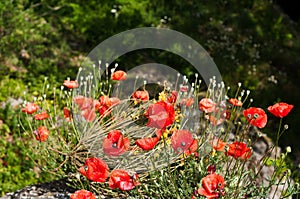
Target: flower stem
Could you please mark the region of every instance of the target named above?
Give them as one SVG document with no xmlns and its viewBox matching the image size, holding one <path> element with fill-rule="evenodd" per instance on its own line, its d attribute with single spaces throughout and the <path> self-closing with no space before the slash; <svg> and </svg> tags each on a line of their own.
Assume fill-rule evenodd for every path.
<svg viewBox="0 0 300 199">
<path fill-rule="evenodd" d="M 279 143 L 280 133 L 282 122 L 282 117 L 280 120 L 278 129 L 277 133 L 275 147 L 276 145 L 275 154 L 275 160 L 277 160 L 277 152 Z"/>
</svg>

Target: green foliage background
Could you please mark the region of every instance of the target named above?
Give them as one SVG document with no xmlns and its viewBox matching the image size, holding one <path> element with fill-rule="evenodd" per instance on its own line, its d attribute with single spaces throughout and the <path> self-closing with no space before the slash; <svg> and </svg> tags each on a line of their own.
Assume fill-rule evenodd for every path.
<svg viewBox="0 0 300 199">
<path fill-rule="evenodd" d="M 238 82 L 242 82 L 244 88 L 252 91 L 251 96 L 254 100 L 254 105 L 265 109 L 277 101 L 284 101 L 295 105 L 294 109 L 285 121 L 290 127 L 288 133 L 284 135 L 280 141 L 282 146 L 292 145 L 293 149 L 293 162 L 297 165 L 300 161 L 295 157 L 300 157 L 299 136 L 297 131 L 300 127 L 299 119 L 300 115 L 299 100 L 300 92 L 300 59 L 298 55 L 300 47 L 299 22 L 293 22 L 283 13 L 277 5 L 266 0 L 247 0 L 243 1 L 233 0 L 224 1 L 220 0 L 213 1 L 205 0 L 175 0 L 171 1 L 163 0 L 103 0 L 99 1 L 95 0 L 86 1 L 74 0 L 12 0 L 0 2 L 0 122 L 0 195 L 20 188 L 27 184 L 31 184 L 50 179 L 40 174 L 28 158 L 26 147 L 31 141 L 19 139 L 20 128 L 18 124 L 18 108 L 12 108 L 6 103 L 9 98 L 23 98 L 23 92 L 31 93 L 31 97 L 38 96 L 44 81 L 44 77 L 48 77 L 52 85 L 60 86 L 66 77 L 75 78 L 82 58 L 100 42 L 117 33 L 137 27 L 146 27 L 150 26 L 170 28 L 186 34 L 199 42 L 210 54 L 219 68 L 226 85 L 235 88 Z M 187 62 L 172 54 L 154 50 L 145 50 L 127 54 L 117 59 L 121 67 L 128 69 L 138 64 L 149 62 L 156 62 L 172 66 L 179 71 L 192 77 L 193 69 Z M 277 120 L 269 114 L 270 120 L 267 133 L 272 137 L 277 127 Z M 277 79 L 277 84 L 269 80 L 272 75 Z"/>
</svg>

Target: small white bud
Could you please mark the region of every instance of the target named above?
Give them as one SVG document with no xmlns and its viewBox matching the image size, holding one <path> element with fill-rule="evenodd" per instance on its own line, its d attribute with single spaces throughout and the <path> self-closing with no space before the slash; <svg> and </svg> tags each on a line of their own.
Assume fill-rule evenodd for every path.
<svg viewBox="0 0 300 199">
<path fill-rule="evenodd" d="M 291 153 L 292 150 L 290 146 L 287 146 L 286 148 L 286 152 L 289 153 Z"/>
<path fill-rule="evenodd" d="M 224 82 L 221 82 L 221 88 L 224 88 L 225 86 Z"/>
<path fill-rule="evenodd" d="M 241 96 L 244 96 L 245 90 L 242 90 L 241 92 Z"/>
</svg>

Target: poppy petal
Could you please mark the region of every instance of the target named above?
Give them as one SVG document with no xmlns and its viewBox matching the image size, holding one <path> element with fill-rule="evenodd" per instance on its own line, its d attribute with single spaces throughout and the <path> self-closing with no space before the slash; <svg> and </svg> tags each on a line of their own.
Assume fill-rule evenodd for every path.
<svg viewBox="0 0 300 199">
<path fill-rule="evenodd" d="M 124 80 L 128 77 L 127 76 L 126 72 L 125 72 L 121 70 L 117 70 L 119 71 L 115 71 L 111 76 L 112 81 L 113 80 L 120 81 Z"/>
<path fill-rule="evenodd" d="M 96 199 L 95 195 L 91 192 L 86 190 L 79 190 L 74 193 L 70 195 L 70 199 Z"/>
<path fill-rule="evenodd" d="M 87 158 L 85 162 L 84 166 L 83 166 L 79 168 L 79 172 L 90 180 L 97 182 L 105 182 L 107 177 L 108 177 L 109 172 L 108 165 L 102 159 L 93 157 L 91 158 Z"/>
<path fill-rule="evenodd" d="M 138 177 L 138 175 L 136 174 L 133 175 L 133 177 L 129 175 L 129 173 L 125 170 L 117 169 L 112 171 L 109 180 L 109 187 L 115 189 L 113 188 L 118 188 L 121 190 L 125 191 L 132 190 L 137 184 L 136 180 Z"/>
<path fill-rule="evenodd" d="M 174 132 L 173 133 L 171 137 L 171 145 L 175 152 L 180 153 L 185 151 L 188 150 L 191 145 L 194 141 L 194 140 L 191 133 L 187 130 L 178 130 Z"/>
<path fill-rule="evenodd" d="M 281 118 L 286 117 L 293 108 L 295 106 L 282 102 L 280 102 L 273 105 L 274 106 L 269 106 L 267 110 L 275 116 Z"/>
<path fill-rule="evenodd" d="M 144 138 L 136 140 L 136 145 L 137 145 L 144 150 L 152 150 L 156 145 L 160 139 L 161 138 L 155 137 L 153 138 Z"/>
</svg>

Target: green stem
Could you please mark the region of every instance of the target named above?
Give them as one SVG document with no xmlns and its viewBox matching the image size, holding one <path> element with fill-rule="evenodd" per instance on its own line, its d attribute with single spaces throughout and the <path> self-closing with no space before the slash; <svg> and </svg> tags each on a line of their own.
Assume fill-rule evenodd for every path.
<svg viewBox="0 0 300 199">
<path fill-rule="evenodd" d="M 280 136 L 280 131 L 282 123 L 282 119 L 281 117 L 280 121 L 277 134 L 276 141 L 276 147 L 278 147 L 278 144 Z"/>
<path fill-rule="evenodd" d="M 275 160 L 277 160 L 277 152 L 279 143 L 280 133 L 282 122 L 282 118 L 281 118 L 279 123 L 278 132 L 277 133 L 275 147 L 276 145 L 275 154 Z"/>
</svg>

